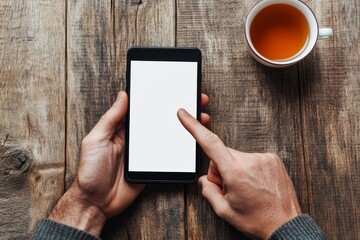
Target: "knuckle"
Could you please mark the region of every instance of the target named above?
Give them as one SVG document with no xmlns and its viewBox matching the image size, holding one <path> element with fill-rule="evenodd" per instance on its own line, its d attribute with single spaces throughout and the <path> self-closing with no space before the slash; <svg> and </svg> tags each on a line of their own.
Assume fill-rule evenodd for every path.
<svg viewBox="0 0 360 240">
<path fill-rule="evenodd" d="M 219 136 L 213 133 L 208 133 L 206 134 L 205 134 L 203 138 L 207 143 L 212 144 L 217 144 L 220 140 Z"/>
<path fill-rule="evenodd" d="M 227 212 L 227 210 L 226 206 L 225 206 L 222 204 L 216 204 L 218 205 L 214 206 L 214 210 L 217 215 L 221 218 L 226 218 L 228 210 Z"/>
<path fill-rule="evenodd" d="M 205 198 L 206 197 L 208 192 L 207 193 L 207 189 L 208 188 L 204 187 L 202 189 L 202 194 Z"/>
<path fill-rule="evenodd" d="M 101 117 L 99 121 L 101 121 L 106 122 L 109 118 L 109 112 L 105 112 L 107 113 L 104 113 Z"/>
<path fill-rule="evenodd" d="M 254 153 L 252 154 L 252 158 L 255 162 L 259 162 L 263 160 L 264 158 L 264 154 L 258 153 Z"/>
<path fill-rule="evenodd" d="M 87 135 L 82 139 L 81 146 L 83 147 L 88 146 L 94 143 L 95 141 L 96 143 L 96 139 L 92 135 L 91 133 Z"/>
<path fill-rule="evenodd" d="M 249 161 L 247 162 L 248 166 L 249 169 L 253 171 L 257 171 L 262 167 L 260 166 L 264 163 L 263 160 L 264 159 L 262 154 L 256 153 L 252 154 L 252 156 L 251 161 Z"/>
<path fill-rule="evenodd" d="M 88 136 L 87 136 L 83 138 L 81 144 L 82 145 L 87 145 L 88 144 L 90 140 Z"/>
<path fill-rule="evenodd" d="M 248 165 L 251 170 L 258 171 L 262 169 L 272 167 L 276 167 L 282 164 L 282 161 L 278 155 L 273 153 L 253 153 L 252 156 L 252 161 L 249 161 Z"/>
<path fill-rule="evenodd" d="M 277 154 L 273 153 L 265 153 L 267 158 L 268 158 L 272 160 L 278 160 L 279 158 Z"/>
<path fill-rule="evenodd" d="M 265 153 L 264 158 L 265 156 L 265 161 L 269 164 L 273 165 L 277 165 L 281 162 L 282 162 L 280 158 L 277 154 L 271 153 Z"/>
<path fill-rule="evenodd" d="M 260 170 L 262 165 L 262 162 L 258 160 L 254 160 L 256 161 L 252 161 L 250 164 L 250 168 L 251 170 L 256 172 Z"/>
</svg>

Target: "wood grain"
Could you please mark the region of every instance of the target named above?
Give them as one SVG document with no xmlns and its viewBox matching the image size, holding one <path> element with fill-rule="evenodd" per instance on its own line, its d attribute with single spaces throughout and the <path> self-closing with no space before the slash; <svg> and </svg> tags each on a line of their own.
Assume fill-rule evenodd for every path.
<svg viewBox="0 0 360 240">
<path fill-rule="evenodd" d="M 246 50 L 243 31 L 246 14 L 257 1 L 186 1 L 178 0 L 177 42 L 179 46 L 195 46 L 201 48 L 203 55 L 203 91 L 210 96 L 210 105 L 208 110 L 212 117 L 212 123 L 210 129 L 216 133 L 228 146 L 239 150 L 251 152 L 273 152 L 279 154 L 284 161 L 297 190 L 303 210 L 307 212 L 307 193 L 301 131 L 298 75 L 296 66 L 286 69 L 270 69 L 259 64 L 253 60 Z M 211 208 L 201 196 L 201 193 L 197 187 L 193 186 L 187 188 L 187 226 L 189 239 L 246 239 L 234 229 L 215 216 Z M 207 171 L 208 160 L 203 159 L 203 174 Z"/>
<path fill-rule="evenodd" d="M 119 228 L 126 229 L 128 239 L 184 239 L 185 235 L 184 188 L 182 185 L 155 185 L 148 185 L 140 197 L 129 211 L 123 214 L 111 224 L 107 226 L 107 234 L 111 233 L 114 239 L 123 239 L 124 236 L 116 237 L 112 232 L 115 227 Z M 133 45 L 140 46 L 152 46 L 171 47 L 175 46 L 176 8 L 174 0 L 145 0 L 141 1 L 132 1 L 132 3 L 115 3 L 115 12 L 117 15 L 115 25 L 116 38 L 117 62 L 118 70 L 116 74 L 123 84 L 125 81 L 125 68 L 126 64 L 125 59 L 127 48 Z"/>
<path fill-rule="evenodd" d="M 112 104 L 118 91 L 125 88 L 126 50 L 131 46 L 197 46 L 203 51 L 203 91 L 210 96 L 211 102 L 208 111 L 212 117 L 211 129 L 230 147 L 249 152 L 276 152 L 282 157 L 296 188 L 303 211 L 311 214 L 331 239 L 358 239 L 360 235 L 360 107 L 360 30 L 360 2 L 356 0 L 304 0 L 314 10 L 321 26 L 332 27 L 335 34 L 332 39 L 319 42 L 309 57 L 298 65 L 284 69 L 270 69 L 256 62 L 246 51 L 243 31 L 246 15 L 257 0 L 248 1 L 212 0 L 205 1 L 167 0 L 104 0 L 50 1 L 1 0 L 0 6 L 0 124 L 0 239 L 28 239 L 38 220 L 46 216 L 64 190 L 65 179 L 67 188 L 75 177 L 81 140 L 92 128 L 101 116 Z M 196 185 L 150 185 L 125 212 L 109 221 L 103 232 L 103 239 L 247 239 L 215 215 Z M 208 161 L 205 156 L 202 163 L 202 173 L 206 173 Z"/>
<path fill-rule="evenodd" d="M 0 1 L 0 114 L 1 118 L 0 127 L 0 239 L 27 239 L 34 228 L 39 219 L 46 216 L 62 193 L 64 184 L 65 140 L 65 11 L 65 4 L 60 1 L 10 1 Z"/>
<path fill-rule="evenodd" d="M 67 114 L 68 126 L 67 154 L 68 158 L 67 165 L 67 181 L 69 186 L 76 172 L 81 139 L 88 133 L 100 117 L 111 105 L 118 91 L 125 88 L 125 81 L 126 53 L 128 48 L 134 45 L 151 46 L 175 46 L 175 1 L 81 1 L 68 1 L 68 105 Z M 152 185 L 147 187 L 133 207 L 108 223 L 102 237 L 107 239 L 184 239 L 184 205 L 183 186 Z"/>
<path fill-rule="evenodd" d="M 319 41 L 314 51 L 305 61 L 300 64 L 301 92 L 301 107 L 304 130 L 304 147 L 306 159 L 306 168 L 309 192 L 310 213 L 324 230 L 330 239 L 360 239 L 360 157 L 360 110 L 359 106 L 360 100 L 360 38 L 359 33 L 360 19 L 359 14 L 360 2 L 355 0 L 322 1 L 306 1 L 314 11 L 321 27 L 332 27 L 334 31 L 334 37 L 328 40 Z"/>
<path fill-rule="evenodd" d="M 67 16 L 67 114 L 67 151 L 66 174 L 66 185 L 69 187 L 75 175 L 79 156 L 79 149 L 82 140 L 111 105 L 115 100 L 120 84 L 114 77 L 115 67 L 115 52 L 113 28 L 113 7 L 111 1 L 68 1 Z"/>
</svg>

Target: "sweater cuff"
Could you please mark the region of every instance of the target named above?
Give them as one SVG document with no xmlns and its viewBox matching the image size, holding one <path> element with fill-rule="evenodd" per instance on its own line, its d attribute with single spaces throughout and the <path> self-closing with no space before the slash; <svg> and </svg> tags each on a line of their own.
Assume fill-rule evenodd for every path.
<svg viewBox="0 0 360 240">
<path fill-rule="evenodd" d="M 269 240 L 321 240 L 325 240 L 326 238 L 324 234 L 320 228 L 316 223 L 310 216 L 306 214 L 301 215 L 296 217 L 283 225 L 274 232 L 272 234 Z"/>
<path fill-rule="evenodd" d="M 73 239 L 92 240 L 100 240 L 100 238 L 98 238 L 92 235 L 91 234 L 80 230 L 57 222 L 49 219 L 42 219 L 37 226 L 31 238 L 33 240 L 51 239 L 52 240 L 69 239 L 69 240 Z"/>
</svg>

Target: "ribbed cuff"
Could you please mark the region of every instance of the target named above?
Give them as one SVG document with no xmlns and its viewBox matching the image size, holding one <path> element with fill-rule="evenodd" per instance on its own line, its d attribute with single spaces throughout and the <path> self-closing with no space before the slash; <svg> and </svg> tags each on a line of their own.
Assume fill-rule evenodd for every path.
<svg viewBox="0 0 360 240">
<path fill-rule="evenodd" d="M 324 234 L 320 228 L 312 218 L 308 214 L 303 214 L 291 220 L 283 225 L 278 229 L 274 232 L 272 234 L 269 240 L 325 240 L 326 238 Z"/>
<path fill-rule="evenodd" d="M 100 239 L 88 233 L 72 227 L 53 221 L 49 219 L 42 219 L 37 226 L 31 238 L 33 240 L 65 240 L 65 239 L 69 240 L 73 239 L 92 240 L 100 240 Z"/>
</svg>

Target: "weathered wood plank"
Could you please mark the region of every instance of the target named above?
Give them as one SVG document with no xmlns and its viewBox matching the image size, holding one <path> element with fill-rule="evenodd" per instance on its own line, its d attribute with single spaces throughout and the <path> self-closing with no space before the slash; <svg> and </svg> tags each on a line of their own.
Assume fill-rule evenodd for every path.
<svg viewBox="0 0 360 240">
<path fill-rule="evenodd" d="M 134 45 L 151 46 L 175 46 L 175 1 L 169 1 L 91 1 L 79 0 L 75 1 L 68 1 L 69 8 L 68 13 L 68 44 L 69 54 L 68 69 L 69 73 L 68 84 L 68 125 L 67 178 L 69 186 L 75 174 L 81 140 L 90 130 L 101 116 L 111 105 L 115 98 L 118 91 L 125 88 L 125 82 L 126 52 L 129 47 Z M 152 185 L 147 187 L 138 200 L 124 213 L 110 221 L 105 228 L 103 235 L 103 239 L 184 239 L 184 205 L 183 186 L 176 186 Z"/>
<path fill-rule="evenodd" d="M 120 87 L 120 82 L 114 78 L 115 66 L 115 53 L 113 27 L 113 7 L 111 1 L 68 1 L 67 18 L 67 43 L 68 55 L 67 68 L 68 72 L 67 87 L 67 151 L 66 174 L 66 185 L 69 187 L 75 175 L 79 156 L 79 149 L 82 140 L 92 128 L 102 115 L 112 104 Z"/>
<path fill-rule="evenodd" d="M 302 144 L 299 102 L 299 88 L 297 72 L 297 66 L 286 69 L 270 69 L 259 64 L 249 55 L 246 49 L 243 31 L 247 13 L 257 1 L 202 1 L 188 1 L 178 0 L 177 41 L 179 46 L 198 46 L 203 52 L 203 91 L 210 96 L 209 112 L 212 117 L 211 129 L 220 136 L 228 146 L 244 151 L 255 152 L 274 152 L 279 154 L 284 161 L 297 190 L 303 211 L 307 212 L 307 192 Z M 240 239 L 245 237 L 217 217 L 202 197 L 198 188 L 190 185 L 187 189 L 187 226 L 189 239 Z M 202 171 L 206 173 L 208 161 L 204 159 Z"/>
<path fill-rule="evenodd" d="M 122 215 L 107 226 L 106 234 L 111 234 L 113 239 L 125 238 L 122 234 L 117 236 L 112 233 L 115 227 L 121 227 L 118 233 L 127 232 L 127 239 L 184 239 L 184 205 L 183 186 L 175 185 L 148 185 L 136 203 L 126 213 Z M 142 46 L 157 46 L 170 47 L 175 46 L 175 1 L 162 0 L 160 1 L 144 0 L 146 1 L 132 1 L 131 4 L 124 2 L 116 2 L 115 5 L 116 22 L 115 23 L 117 59 L 117 71 L 116 76 L 125 85 L 125 70 L 126 64 L 125 59 L 127 48 L 133 45 Z"/>
<path fill-rule="evenodd" d="M 61 1 L 10 1 L 0 1 L 0 156 L 0 239 L 28 239 L 28 238 L 39 219 L 46 216 L 62 193 L 64 184 L 65 140 L 65 38 L 65 4 Z"/>
<path fill-rule="evenodd" d="M 306 170 L 308 179 L 310 211 L 312 215 L 328 235 L 330 239 L 358 239 L 360 235 L 360 141 L 360 44 L 360 33 L 359 29 L 360 23 L 360 2 L 356 0 L 312 1 L 308 0 L 307 2 L 314 11 L 321 27 L 332 27 L 334 31 L 334 38 L 327 40 L 319 41 L 314 51 L 306 60 L 300 64 L 301 106 L 304 135 L 304 146 L 306 161 Z"/>
</svg>

